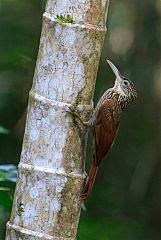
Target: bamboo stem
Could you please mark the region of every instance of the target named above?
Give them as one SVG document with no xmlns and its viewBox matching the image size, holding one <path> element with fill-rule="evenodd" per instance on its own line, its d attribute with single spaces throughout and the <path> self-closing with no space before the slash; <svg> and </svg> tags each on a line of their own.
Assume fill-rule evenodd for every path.
<svg viewBox="0 0 161 240">
<path fill-rule="evenodd" d="M 106 28 L 105 22 L 108 5 L 108 0 L 81 0 L 77 1 L 73 0 L 68 1 L 60 0 L 48 0 L 43 18 L 43 23 L 38 56 L 32 88 L 29 95 L 28 112 L 20 163 L 18 167 L 18 175 L 12 211 L 10 220 L 7 224 L 6 240 L 27 239 L 66 239 L 74 240 L 76 236 L 80 213 L 80 196 L 85 176 L 83 170 L 83 163 L 85 156 L 87 136 L 87 130 L 79 127 L 75 125 L 71 116 L 67 111 L 67 106 L 77 106 L 81 111 L 81 117 L 85 118 L 92 106 L 91 100 L 93 96 L 95 81 L 102 47 Z M 66 23 L 67 19 L 71 21 Z"/>
</svg>

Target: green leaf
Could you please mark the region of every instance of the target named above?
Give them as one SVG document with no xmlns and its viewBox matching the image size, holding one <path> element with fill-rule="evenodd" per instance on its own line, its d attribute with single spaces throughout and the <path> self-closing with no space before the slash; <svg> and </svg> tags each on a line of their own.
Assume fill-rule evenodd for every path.
<svg viewBox="0 0 161 240">
<path fill-rule="evenodd" d="M 4 172 L 0 171 L 0 181 L 6 178 L 6 174 Z"/>
<path fill-rule="evenodd" d="M 2 187 L 0 187 L 0 191 L 10 191 L 10 188 Z"/>
<path fill-rule="evenodd" d="M 0 182 L 5 181 L 9 181 L 15 183 L 16 181 L 17 175 L 17 171 L 16 166 L 11 164 L 6 164 L 8 165 L 0 165 Z"/>
<path fill-rule="evenodd" d="M 74 21 L 72 17 L 69 15 L 65 16 L 61 15 L 56 15 L 56 17 L 55 21 L 61 25 L 63 25 L 67 23 L 71 23 L 75 24 L 77 22 L 75 21 Z"/>
</svg>

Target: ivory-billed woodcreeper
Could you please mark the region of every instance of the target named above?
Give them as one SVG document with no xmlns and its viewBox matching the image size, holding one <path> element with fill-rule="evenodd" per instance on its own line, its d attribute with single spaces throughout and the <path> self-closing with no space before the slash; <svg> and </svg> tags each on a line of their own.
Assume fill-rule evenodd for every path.
<svg viewBox="0 0 161 240">
<path fill-rule="evenodd" d="M 83 192 L 80 199 L 84 200 L 87 199 L 92 190 L 97 172 L 102 159 L 106 154 L 112 146 L 116 137 L 118 130 L 123 110 L 127 107 L 130 102 L 134 101 L 137 97 L 137 92 L 135 87 L 133 83 L 125 77 L 121 75 L 117 68 L 115 67 L 113 63 L 108 60 L 107 61 L 112 69 L 116 77 L 114 87 L 106 90 L 98 102 L 90 118 L 87 122 L 82 121 L 82 119 L 71 109 L 72 113 L 81 121 L 84 126 L 93 128 L 93 156 L 92 163 L 90 168 L 89 175 L 87 176 Z"/>
</svg>

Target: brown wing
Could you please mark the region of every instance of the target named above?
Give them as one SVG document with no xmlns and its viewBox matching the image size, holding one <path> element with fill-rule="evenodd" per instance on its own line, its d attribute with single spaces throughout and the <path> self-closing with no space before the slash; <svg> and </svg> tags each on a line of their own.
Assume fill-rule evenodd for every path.
<svg viewBox="0 0 161 240">
<path fill-rule="evenodd" d="M 114 114 L 114 103 L 112 99 L 109 99 L 104 102 L 100 108 L 98 113 L 97 116 L 96 121 L 94 125 L 94 133 L 93 131 L 94 137 L 94 147 L 92 163 L 90 169 L 88 177 L 87 177 L 83 192 L 81 196 L 82 201 L 83 200 L 87 199 L 93 188 L 98 169 L 98 167 L 102 159 L 109 150 L 111 147 L 114 141 L 117 134 L 117 132 L 120 120 L 120 115 Z"/>
<path fill-rule="evenodd" d="M 95 164 L 98 166 L 103 158 L 112 146 L 113 143 L 117 134 L 118 126 L 118 124 L 115 124 L 116 120 L 114 117 L 113 110 L 114 112 L 114 103 L 112 99 L 107 99 L 102 105 L 98 113 L 95 126 L 94 127 L 94 146 L 95 152 L 94 150 L 95 158 Z"/>
</svg>

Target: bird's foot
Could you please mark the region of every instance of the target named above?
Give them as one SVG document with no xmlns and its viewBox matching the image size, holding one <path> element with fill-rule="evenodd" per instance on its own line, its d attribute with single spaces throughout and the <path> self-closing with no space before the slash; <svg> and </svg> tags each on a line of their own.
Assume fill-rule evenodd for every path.
<svg viewBox="0 0 161 240">
<path fill-rule="evenodd" d="M 68 112 L 73 115 L 73 117 L 78 119 L 81 123 L 83 126 L 88 127 L 87 122 L 84 122 L 76 112 L 74 108 L 71 106 L 67 106 L 69 110 L 65 111 Z"/>
<path fill-rule="evenodd" d="M 74 108 L 71 106 L 67 106 L 68 110 L 65 111 L 71 114 L 76 117 L 79 117 L 77 113 L 76 113 Z"/>
</svg>

